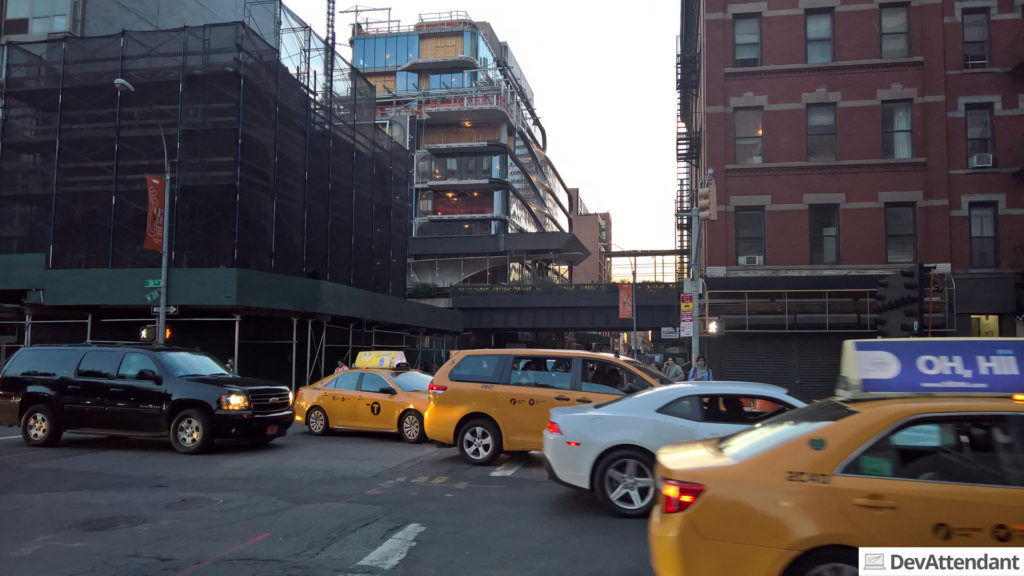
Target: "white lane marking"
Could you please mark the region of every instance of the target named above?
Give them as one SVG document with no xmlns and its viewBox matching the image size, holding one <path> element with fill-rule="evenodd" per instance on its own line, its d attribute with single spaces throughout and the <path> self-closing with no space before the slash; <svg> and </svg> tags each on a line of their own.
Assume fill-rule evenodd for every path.
<svg viewBox="0 0 1024 576">
<path fill-rule="evenodd" d="M 4 440 L 17 439 L 23 437 L 19 435 L 16 436 L 2 437 L 0 437 L 0 440 Z"/>
<path fill-rule="evenodd" d="M 513 475 L 517 471 L 527 462 L 519 459 L 519 461 L 508 461 L 504 463 L 490 473 L 490 476 L 495 477 L 505 477 Z"/>
<path fill-rule="evenodd" d="M 397 565 L 407 554 L 409 549 L 416 544 L 415 537 L 427 528 L 417 523 L 412 523 L 405 527 L 360 561 L 357 565 L 378 567 L 387 570 Z"/>
</svg>

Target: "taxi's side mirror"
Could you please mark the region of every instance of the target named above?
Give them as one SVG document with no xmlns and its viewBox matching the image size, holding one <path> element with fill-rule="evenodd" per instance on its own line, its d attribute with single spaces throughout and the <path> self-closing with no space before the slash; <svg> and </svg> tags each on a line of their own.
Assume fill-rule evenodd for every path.
<svg viewBox="0 0 1024 576">
<path fill-rule="evenodd" d="M 382 393 L 386 394 L 393 395 L 397 394 L 397 391 L 391 387 L 387 386 L 384 386 L 379 388 L 379 392 Z"/>
</svg>

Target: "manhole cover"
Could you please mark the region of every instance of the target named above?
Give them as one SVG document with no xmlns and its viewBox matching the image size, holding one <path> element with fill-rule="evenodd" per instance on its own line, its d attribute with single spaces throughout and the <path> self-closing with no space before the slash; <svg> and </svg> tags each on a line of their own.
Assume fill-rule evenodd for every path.
<svg viewBox="0 0 1024 576">
<path fill-rule="evenodd" d="M 102 518 L 86 521 L 71 527 L 75 530 L 85 532 L 95 532 L 110 531 L 132 527 L 139 526 L 145 523 L 144 518 L 129 516 L 116 516 L 114 517 Z"/>
<path fill-rule="evenodd" d="M 195 498 L 186 498 L 174 501 L 164 505 L 164 509 L 175 511 L 182 511 L 195 510 L 211 506 L 215 506 L 221 504 L 223 500 L 205 497 L 197 497 Z"/>
</svg>

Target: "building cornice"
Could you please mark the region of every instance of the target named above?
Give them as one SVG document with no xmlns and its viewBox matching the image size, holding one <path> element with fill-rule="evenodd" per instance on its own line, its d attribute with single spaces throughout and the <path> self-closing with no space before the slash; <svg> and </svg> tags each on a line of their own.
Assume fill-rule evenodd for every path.
<svg viewBox="0 0 1024 576">
<path fill-rule="evenodd" d="M 877 59 L 833 62 L 825 64 L 795 64 L 775 65 L 745 68 L 723 68 L 726 80 L 733 79 L 761 78 L 785 76 L 812 76 L 834 74 L 843 74 L 891 70 L 924 69 L 924 57 L 913 57 L 898 59 Z"/>
<path fill-rule="evenodd" d="M 738 177 L 788 174 L 841 173 L 925 171 L 927 164 L 927 158 L 913 158 L 894 160 L 884 159 L 862 160 L 852 160 L 828 162 L 790 162 L 755 164 L 730 164 L 725 166 L 726 175 L 733 177 Z"/>
</svg>

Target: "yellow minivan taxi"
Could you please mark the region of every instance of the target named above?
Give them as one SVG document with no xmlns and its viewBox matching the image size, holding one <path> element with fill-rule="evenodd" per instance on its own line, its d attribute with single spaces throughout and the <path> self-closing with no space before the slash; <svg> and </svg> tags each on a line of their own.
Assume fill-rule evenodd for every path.
<svg viewBox="0 0 1024 576">
<path fill-rule="evenodd" d="M 808 576 L 819 574 L 855 576 L 861 563 L 859 547 L 1024 547 L 1024 395 L 1007 391 L 1020 385 L 1024 340 L 958 341 L 951 339 L 918 339 L 912 344 L 881 340 L 847 342 L 840 396 L 791 411 L 724 438 L 669 445 L 658 451 L 655 474 L 660 492 L 649 522 L 651 564 L 658 575 L 686 576 L 706 574 Z M 861 370 L 859 378 L 846 369 Z"/>
<path fill-rule="evenodd" d="M 299 390 L 295 402 L 295 422 L 306 425 L 313 435 L 323 435 L 335 429 L 397 431 L 406 442 L 417 443 L 426 441 L 422 419 L 428 405 L 427 389 L 431 381 L 431 375 L 419 371 L 407 369 L 402 355 L 372 354 L 363 352 L 356 360 L 356 368 L 333 374 Z"/>
<path fill-rule="evenodd" d="M 466 463 L 484 465 L 494 462 L 502 452 L 541 450 L 550 409 L 554 407 L 602 402 L 671 381 L 656 371 L 633 359 L 606 354 L 572 350 L 514 349 L 458 351 L 437 371 L 429 388 L 429 404 L 425 418 L 425 429 L 429 439 L 444 445 L 457 445 Z"/>
</svg>

